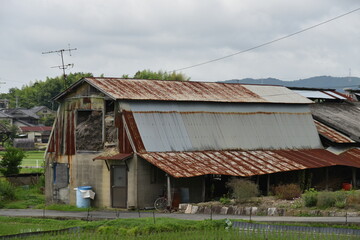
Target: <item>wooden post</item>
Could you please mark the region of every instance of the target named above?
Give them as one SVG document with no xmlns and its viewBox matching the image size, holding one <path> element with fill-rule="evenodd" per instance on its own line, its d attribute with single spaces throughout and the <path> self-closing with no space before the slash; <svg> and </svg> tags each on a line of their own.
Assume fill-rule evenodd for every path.
<svg viewBox="0 0 360 240">
<path fill-rule="evenodd" d="M 352 187 L 353 189 L 357 189 L 356 182 L 356 170 L 358 170 L 354 167 L 352 167 Z"/>
<path fill-rule="evenodd" d="M 170 207 L 171 207 L 172 198 L 171 193 L 171 187 L 170 176 L 171 175 L 167 174 L 167 197 L 168 201 L 167 206 Z"/>
<path fill-rule="evenodd" d="M 270 190 L 270 174 L 268 174 L 267 177 L 267 196 L 269 196 Z"/>
</svg>

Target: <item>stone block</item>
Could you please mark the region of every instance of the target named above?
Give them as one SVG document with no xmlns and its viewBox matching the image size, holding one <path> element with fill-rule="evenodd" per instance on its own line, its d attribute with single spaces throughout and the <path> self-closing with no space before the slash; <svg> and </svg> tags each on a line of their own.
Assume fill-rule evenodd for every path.
<svg viewBox="0 0 360 240">
<path fill-rule="evenodd" d="M 190 214 L 192 211 L 192 205 L 190 204 L 188 204 L 186 210 L 185 209 L 185 214 Z"/>
<path fill-rule="evenodd" d="M 220 214 L 225 215 L 226 215 L 228 211 L 228 207 L 222 207 L 220 210 Z"/>
<path fill-rule="evenodd" d="M 199 206 L 192 206 L 191 213 L 192 214 L 196 214 L 198 212 Z"/>
<path fill-rule="evenodd" d="M 180 203 L 182 204 L 179 204 L 179 211 L 185 211 L 188 205 L 189 204 L 184 203 Z"/>
<path fill-rule="evenodd" d="M 277 208 L 268 208 L 267 213 L 268 216 L 276 216 L 277 214 Z"/>
</svg>

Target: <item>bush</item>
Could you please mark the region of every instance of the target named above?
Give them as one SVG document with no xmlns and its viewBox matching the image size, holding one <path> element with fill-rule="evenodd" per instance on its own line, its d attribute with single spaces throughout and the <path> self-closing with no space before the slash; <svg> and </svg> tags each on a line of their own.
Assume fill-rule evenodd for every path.
<svg viewBox="0 0 360 240">
<path fill-rule="evenodd" d="M 250 198 L 258 196 L 259 194 L 258 186 L 254 183 L 248 180 L 242 179 L 232 179 L 227 183 L 228 187 L 232 190 L 232 195 L 237 201 L 242 202 L 249 200 Z"/>
<path fill-rule="evenodd" d="M 15 174 L 19 174 L 20 170 L 20 165 L 25 155 L 23 151 L 19 149 L 12 147 L 7 147 L 6 150 L 5 154 L 4 154 L 2 159 L 0 162 L 0 169 L 1 173 L 5 176 L 7 176 Z"/>
<path fill-rule="evenodd" d="M 300 185 L 292 184 L 287 184 L 283 185 L 280 185 L 275 187 L 274 192 L 277 197 L 281 199 L 292 200 L 301 196 L 301 190 L 299 186 Z"/>
<path fill-rule="evenodd" d="M 335 195 L 335 202 L 334 206 L 338 208 L 345 208 L 347 205 L 347 201 L 348 193 L 344 191 L 338 191 L 334 193 Z"/>
<path fill-rule="evenodd" d="M 302 196 L 304 200 L 304 205 L 307 207 L 313 207 L 317 205 L 317 197 L 318 193 L 315 189 L 311 188 L 310 189 L 305 191 L 305 192 Z"/>
<path fill-rule="evenodd" d="M 334 192 L 331 192 L 325 191 L 323 192 L 319 192 L 318 196 L 317 197 L 317 207 L 321 208 L 325 208 L 334 207 L 336 202 L 336 196 Z"/>
<path fill-rule="evenodd" d="M 15 190 L 14 188 L 8 181 L 4 180 L 0 180 L 0 202 L 11 200 L 14 200 L 15 198 Z"/>
<path fill-rule="evenodd" d="M 347 200 L 346 198 L 347 204 L 348 206 L 352 206 L 355 207 L 360 205 L 360 191 L 352 191 L 348 192 Z"/>
</svg>

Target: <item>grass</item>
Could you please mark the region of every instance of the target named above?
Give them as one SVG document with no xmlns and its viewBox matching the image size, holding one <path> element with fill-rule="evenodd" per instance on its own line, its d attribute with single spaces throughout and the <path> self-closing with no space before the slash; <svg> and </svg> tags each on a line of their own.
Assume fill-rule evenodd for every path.
<svg viewBox="0 0 360 240">
<path fill-rule="evenodd" d="M 40 231 L 53 230 L 62 229 L 77 226 L 83 226 L 87 224 L 86 222 L 79 220 L 68 220 L 64 221 L 51 219 L 24 218 L 12 217 L 4 217 L 0 216 L 0 236 L 3 235 L 17 234 L 21 233 L 30 232 Z"/>
<path fill-rule="evenodd" d="M 26 186 L 16 187 L 15 190 L 15 200 L 4 202 L 3 203 L 3 208 L 8 209 L 19 209 L 34 208 L 38 208 L 43 205 L 45 201 L 45 197 L 43 193 L 40 191 L 39 186 L 34 185 L 36 186 Z"/>
<path fill-rule="evenodd" d="M 327 234 L 323 234 L 308 232 L 277 232 L 275 231 L 269 232 L 261 230 L 249 230 L 245 231 L 237 229 L 226 229 L 226 225 L 224 220 L 220 220 L 212 221 L 208 220 L 200 221 L 184 220 L 167 218 L 157 218 L 155 224 L 153 218 L 104 220 L 92 222 L 88 222 L 79 220 L 63 220 L 45 219 L 23 218 L 0 217 L 0 235 L 5 235 L 38 231 L 55 230 L 78 226 L 83 228 L 69 232 L 56 232 L 49 234 L 29 237 L 26 239 L 124 239 L 142 239 L 146 240 L 159 239 L 177 239 L 181 240 L 190 239 L 247 239 L 251 240 L 264 239 L 272 240 L 279 239 L 318 239 L 322 240 L 343 239 L 357 239 L 359 236 Z"/>
</svg>

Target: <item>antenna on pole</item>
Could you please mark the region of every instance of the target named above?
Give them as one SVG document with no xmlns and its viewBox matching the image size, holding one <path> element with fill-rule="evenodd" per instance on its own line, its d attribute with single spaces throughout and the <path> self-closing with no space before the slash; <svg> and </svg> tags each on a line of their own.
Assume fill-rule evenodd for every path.
<svg viewBox="0 0 360 240">
<path fill-rule="evenodd" d="M 64 82 L 64 86 L 66 89 L 66 78 L 67 76 L 65 70 L 69 68 L 74 66 L 74 64 L 65 64 L 64 62 L 64 58 L 63 53 L 65 52 L 69 52 L 70 57 L 71 55 L 71 51 L 74 51 L 78 49 L 76 48 L 70 48 L 70 44 L 68 44 L 68 49 L 63 49 L 51 51 L 46 52 L 42 52 L 42 54 L 58 53 L 59 54 L 60 52 L 61 60 L 61 65 L 57 66 L 53 66 L 52 68 L 58 68 L 63 70 Z"/>
</svg>

